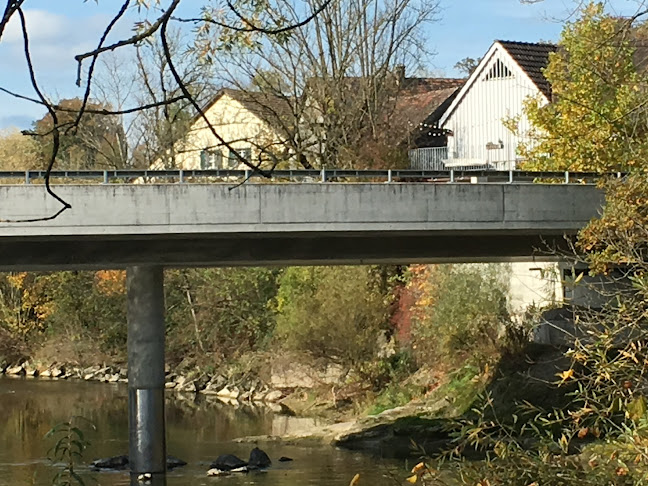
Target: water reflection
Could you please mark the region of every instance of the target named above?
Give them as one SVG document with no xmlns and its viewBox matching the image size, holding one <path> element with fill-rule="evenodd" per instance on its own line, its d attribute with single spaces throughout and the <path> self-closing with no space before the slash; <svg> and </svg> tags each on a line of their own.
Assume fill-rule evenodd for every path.
<svg viewBox="0 0 648 486">
<path fill-rule="evenodd" d="M 282 486 L 307 485 L 346 486 L 356 472 L 363 474 L 362 484 L 375 485 L 397 484 L 390 476 L 393 470 L 404 467 L 402 463 L 380 460 L 361 454 L 338 450 L 327 446 L 315 447 L 275 442 L 260 445 L 273 460 L 273 467 L 266 472 L 235 476 L 208 478 L 205 474 L 212 460 L 220 454 L 231 453 L 247 459 L 253 444 L 230 442 L 234 438 L 246 436 L 294 434 L 306 431 L 316 424 L 311 420 L 277 415 L 266 408 L 246 406 L 234 407 L 203 397 L 169 395 L 174 399 L 167 401 L 167 452 L 183 459 L 190 465 L 170 472 L 165 483 L 171 486 L 226 484 L 230 486 L 244 485 L 265 485 Z M 52 443 L 42 438 L 53 425 L 68 420 L 73 414 L 89 418 L 97 427 L 97 432 L 90 434 L 91 445 L 86 455 L 86 460 L 128 453 L 127 387 L 122 384 L 0 378 L 0 409 L 5 417 L 0 422 L 0 485 L 49 485 L 56 471 L 45 456 Z M 131 484 L 129 472 L 92 472 L 86 466 L 80 471 L 84 475 L 93 475 L 102 486 L 126 486 Z M 276 460 L 282 456 L 292 457 L 295 461 L 282 463 Z"/>
</svg>

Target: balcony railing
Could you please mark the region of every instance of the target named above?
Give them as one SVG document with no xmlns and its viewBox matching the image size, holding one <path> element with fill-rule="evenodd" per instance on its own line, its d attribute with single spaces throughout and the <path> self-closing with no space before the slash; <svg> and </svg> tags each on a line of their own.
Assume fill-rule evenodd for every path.
<svg viewBox="0 0 648 486">
<path fill-rule="evenodd" d="M 408 152 L 408 156 L 410 163 L 410 168 L 417 170 L 426 170 L 441 171 L 446 170 L 444 160 L 448 159 L 448 152 L 447 147 L 434 147 L 432 148 L 425 148 L 413 149 Z"/>
<path fill-rule="evenodd" d="M 408 153 L 410 164 L 410 169 L 419 170 L 432 170 L 436 171 L 440 170 L 481 171 L 495 170 L 500 171 L 515 170 L 517 166 L 516 161 L 494 161 L 490 162 L 472 158 L 459 158 L 456 153 L 449 152 L 447 147 L 430 147 L 426 148 L 411 149 Z"/>
</svg>

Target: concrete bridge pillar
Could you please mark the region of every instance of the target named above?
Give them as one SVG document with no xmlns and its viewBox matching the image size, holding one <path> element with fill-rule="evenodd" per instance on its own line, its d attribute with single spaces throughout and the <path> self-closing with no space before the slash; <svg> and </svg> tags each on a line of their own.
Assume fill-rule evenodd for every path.
<svg viewBox="0 0 648 486">
<path fill-rule="evenodd" d="M 128 367 L 129 405 L 129 457 L 133 482 L 141 474 L 150 473 L 154 476 L 150 484 L 165 485 L 166 457 L 164 396 L 165 374 L 164 370 L 165 362 L 164 354 L 165 340 L 163 271 L 162 266 L 135 266 L 127 268 Z"/>
</svg>

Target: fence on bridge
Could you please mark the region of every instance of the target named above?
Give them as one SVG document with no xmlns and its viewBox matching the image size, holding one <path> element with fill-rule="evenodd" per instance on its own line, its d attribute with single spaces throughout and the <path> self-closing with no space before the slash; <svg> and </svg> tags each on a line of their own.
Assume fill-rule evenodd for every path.
<svg viewBox="0 0 648 486">
<path fill-rule="evenodd" d="M 334 183 L 365 182 L 385 182 L 390 183 L 407 182 L 458 183 L 554 183 L 579 184 L 596 183 L 602 179 L 626 177 L 626 173 L 563 172 L 538 172 L 511 170 L 506 171 L 488 170 L 468 170 L 463 169 L 425 170 L 402 169 L 396 170 L 361 170 L 339 169 L 303 170 L 274 170 L 270 171 L 254 170 L 215 169 L 211 170 L 119 170 L 53 171 L 49 173 L 51 184 L 67 184 L 75 182 L 117 183 L 214 183 L 214 182 L 243 184 L 251 181 L 260 182 L 301 182 L 305 183 L 326 182 Z M 0 181 L 4 184 L 19 184 L 42 183 L 47 175 L 47 171 L 0 171 Z"/>
</svg>

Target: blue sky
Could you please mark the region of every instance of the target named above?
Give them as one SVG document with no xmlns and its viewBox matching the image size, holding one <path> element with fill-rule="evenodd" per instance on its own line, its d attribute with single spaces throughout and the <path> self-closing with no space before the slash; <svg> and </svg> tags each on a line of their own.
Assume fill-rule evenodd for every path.
<svg viewBox="0 0 648 486">
<path fill-rule="evenodd" d="M 457 75 L 452 66 L 463 57 L 481 57 L 495 39 L 524 41 L 557 40 L 561 29 L 560 20 L 565 19 L 574 4 L 573 0 L 546 0 L 530 4 L 523 4 L 518 0 L 441 0 L 442 9 L 439 21 L 428 25 L 430 46 L 437 54 L 431 59 L 427 67 L 433 73 L 450 76 Z M 89 50 L 96 44 L 99 34 L 121 3 L 116 0 L 87 1 L 77 0 L 26 0 L 26 11 L 37 77 L 47 95 L 55 99 L 82 95 L 82 90 L 75 86 L 76 71 L 75 54 Z M 22 51 L 22 39 L 15 23 L 5 33 L 0 44 L 0 86 L 30 96 L 35 96 L 29 87 Z M 20 101 L 0 92 L 0 129 L 12 126 L 28 128 L 32 121 L 44 115 L 43 109 L 28 102 Z M 618 13 L 627 14 L 635 11 L 638 2 L 630 0 L 614 0 L 610 6 Z M 115 30 L 115 36 L 129 36 L 135 12 Z M 183 14 L 197 13 L 202 0 L 183 0 Z"/>
</svg>

